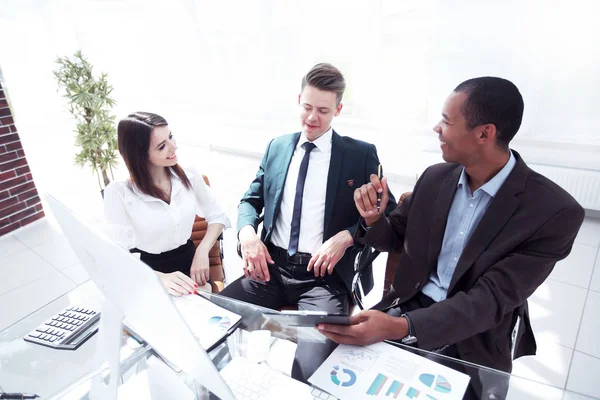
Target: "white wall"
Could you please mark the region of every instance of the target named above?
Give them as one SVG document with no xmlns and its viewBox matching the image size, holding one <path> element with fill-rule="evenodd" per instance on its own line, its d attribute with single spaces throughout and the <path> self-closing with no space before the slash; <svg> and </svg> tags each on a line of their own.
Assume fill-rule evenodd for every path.
<svg viewBox="0 0 600 400">
<path fill-rule="evenodd" d="M 339 132 L 376 143 L 387 171 L 410 180 L 428 164 L 441 160 L 436 136 L 430 129 L 437 120 L 444 98 L 458 83 L 473 76 L 496 75 L 513 80 L 522 91 L 526 105 L 523 125 L 513 145 L 533 165 L 582 168 L 596 180 L 600 169 L 600 144 L 596 138 L 600 124 L 599 25 L 594 21 L 599 12 L 596 1 L 517 0 L 509 1 L 395 1 L 308 0 L 300 1 L 253 0 L 245 1 L 141 0 L 2 0 L 0 7 L 0 60 L 24 145 L 38 184 L 78 191 L 95 189 L 87 173 L 71 166 L 73 125 L 51 75 L 56 55 L 68 55 L 81 48 L 99 72 L 108 72 L 118 104 L 114 111 L 119 118 L 134 110 L 154 111 L 166 116 L 182 145 L 217 145 L 260 153 L 272 137 L 298 129 L 296 100 L 302 75 L 316 62 L 327 61 L 339 66 L 349 80 L 343 113 L 334 124 Z M 74 188 L 63 176 L 73 176 L 80 184 Z M 600 202 L 600 194 L 590 200 Z"/>
</svg>

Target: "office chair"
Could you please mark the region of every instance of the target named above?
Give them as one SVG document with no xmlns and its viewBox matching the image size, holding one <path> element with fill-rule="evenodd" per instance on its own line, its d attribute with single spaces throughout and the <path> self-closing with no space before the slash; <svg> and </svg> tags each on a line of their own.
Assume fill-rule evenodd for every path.
<svg viewBox="0 0 600 400">
<path fill-rule="evenodd" d="M 209 261 L 210 269 L 209 274 L 213 293 L 220 293 L 223 289 L 225 285 L 225 278 L 223 262 L 224 255 L 223 248 L 223 235 L 221 234 L 210 251 L 209 254 Z M 204 237 L 208 227 L 208 222 L 203 218 L 196 215 L 191 234 L 191 238 L 196 248 Z M 201 175 L 208 186 L 210 186 L 209 180 L 206 175 Z"/>
<path fill-rule="evenodd" d="M 354 268 L 355 272 L 352 284 L 352 299 L 355 305 L 359 307 L 362 311 L 364 308 L 363 299 L 365 296 L 360 283 L 361 276 L 378 256 L 380 252 L 367 245 L 358 253 L 355 259 L 355 264 Z M 401 252 L 389 252 L 386 264 L 386 269 L 385 273 L 383 294 L 384 296 L 388 293 L 394 278 L 397 264 L 398 264 Z M 398 201 L 398 206 L 400 206 L 404 199 L 409 196 L 412 192 L 405 192 L 400 197 Z"/>
</svg>

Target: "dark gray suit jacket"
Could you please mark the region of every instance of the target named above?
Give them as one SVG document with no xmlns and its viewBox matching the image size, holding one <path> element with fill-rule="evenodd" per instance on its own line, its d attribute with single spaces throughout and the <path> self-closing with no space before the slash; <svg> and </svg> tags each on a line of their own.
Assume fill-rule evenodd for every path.
<svg viewBox="0 0 600 400">
<path fill-rule="evenodd" d="M 342 137 L 334 131 L 332 137 L 332 145 L 330 165 L 328 173 L 323 233 L 323 241 L 346 229 L 354 236 L 360 215 L 355 207 L 353 196 L 355 189 L 370 181 L 370 174 L 377 172 L 379 162 L 375 146 L 349 137 Z M 243 226 L 250 225 L 257 229 L 260 215 L 264 208 L 264 218 L 261 238 L 265 244 L 269 242 L 280 208 L 285 181 L 290 163 L 301 133 L 296 133 L 279 137 L 271 141 L 268 146 L 256 176 L 238 207 L 238 217 L 237 226 L 238 232 Z M 334 269 L 340 276 L 350 291 L 354 272 L 354 259 L 358 249 L 351 247 L 346 252 Z M 373 286 L 371 269 L 363 275 L 362 284 L 366 293 Z M 389 213 L 397 206 L 393 195 L 389 193 L 390 198 L 385 212 Z"/>
<path fill-rule="evenodd" d="M 517 162 L 514 168 L 496 195 L 465 247 L 448 288 L 447 299 L 424 309 L 415 310 L 407 313 L 412 323 L 419 347 L 429 350 L 455 344 L 461 359 L 509 372 L 512 368 L 511 345 L 512 326 L 519 315 L 521 320 L 514 358 L 522 355 L 535 354 L 536 347 L 528 316 L 527 299 L 548 276 L 557 262 L 568 255 L 584 218 L 584 210 L 567 192 L 548 179 L 530 169 L 515 151 Z M 421 289 L 437 266 L 448 215 L 462 167 L 456 164 L 447 163 L 431 166 L 422 174 L 412 194 L 386 218 L 379 219 L 361 240 L 382 251 L 402 250 L 391 292 L 375 307 L 381 309 L 404 302 L 414 296 Z"/>
</svg>

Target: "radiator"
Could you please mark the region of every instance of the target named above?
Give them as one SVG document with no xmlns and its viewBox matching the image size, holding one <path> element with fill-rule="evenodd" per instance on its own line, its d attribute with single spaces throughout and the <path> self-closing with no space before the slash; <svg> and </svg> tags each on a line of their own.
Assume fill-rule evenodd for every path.
<svg viewBox="0 0 600 400">
<path fill-rule="evenodd" d="M 588 210 L 593 210 L 600 211 L 600 171 L 573 168 L 561 167 L 533 164 L 528 164 L 528 166 L 556 183 L 569 193 L 580 203 L 582 207 Z"/>
</svg>

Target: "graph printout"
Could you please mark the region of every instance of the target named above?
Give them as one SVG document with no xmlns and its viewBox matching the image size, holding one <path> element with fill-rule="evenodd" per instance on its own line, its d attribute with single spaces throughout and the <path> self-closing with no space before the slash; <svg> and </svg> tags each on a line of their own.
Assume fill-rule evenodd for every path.
<svg viewBox="0 0 600 400">
<path fill-rule="evenodd" d="M 468 375 L 459 372 L 422 357 L 386 343 L 379 343 L 363 347 L 346 345 L 340 345 L 317 370 L 309 379 L 310 383 L 326 391 L 342 400 L 367 399 L 402 399 L 449 400 L 462 399 L 470 379 Z"/>
<path fill-rule="evenodd" d="M 242 317 L 225 309 L 198 295 L 185 295 L 178 297 L 173 297 L 172 299 L 178 310 L 194 334 L 199 340 L 202 347 L 206 350 L 213 348 L 219 341 L 223 339 Z"/>
</svg>

